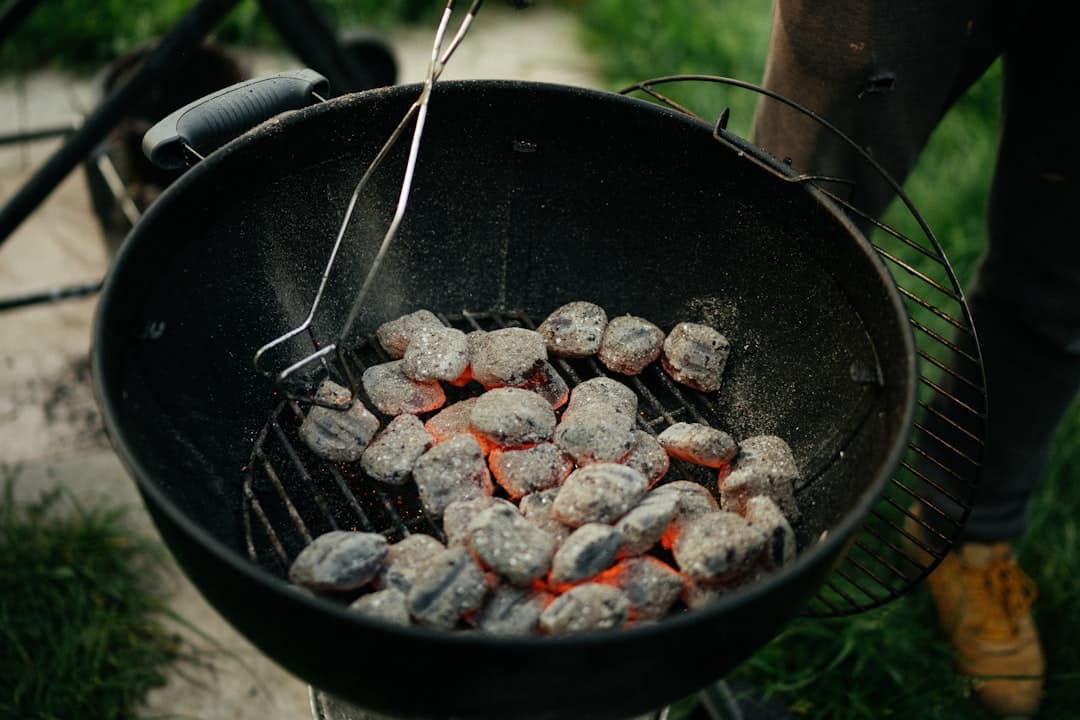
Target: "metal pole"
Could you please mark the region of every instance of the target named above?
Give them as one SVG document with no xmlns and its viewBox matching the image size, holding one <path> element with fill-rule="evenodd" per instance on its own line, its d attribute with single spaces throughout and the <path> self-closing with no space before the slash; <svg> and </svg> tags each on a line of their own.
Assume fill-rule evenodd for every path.
<svg viewBox="0 0 1080 720">
<path fill-rule="evenodd" d="M 117 88 L 87 117 L 82 125 L 13 196 L 0 211 L 0 246 L 23 221 L 121 120 L 131 105 L 190 48 L 198 44 L 219 21 L 234 7 L 238 0 L 200 0 L 161 40 L 131 77 Z"/>
</svg>

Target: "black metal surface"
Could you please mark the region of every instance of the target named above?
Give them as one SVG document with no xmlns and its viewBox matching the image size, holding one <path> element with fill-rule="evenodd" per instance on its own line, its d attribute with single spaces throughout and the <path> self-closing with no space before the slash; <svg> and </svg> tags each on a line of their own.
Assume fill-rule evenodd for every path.
<svg viewBox="0 0 1080 720">
<path fill-rule="evenodd" d="M 716 423 L 738 438 L 767 432 L 787 437 L 808 482 L 799 490 L 809 544 L 793 565 L 759 583 L 726 596 L 707 609 L 624 631 L 572 638 L 498 639 L 382 625 L 290 588 L 267 556 L 251 562 L 245 534 L 244 466 L 275 404 L 271 382 L 251 369 L 252 352 L 305 315 L 345 203 L 358 176 L 416 95 L 417 87 L 393 88 L 342 98 L 271 121 L 227 146 L 187 173 L 145 215 L 118 255 L 99 306 L 94 342 L 95 384 L 109 431 L 167 542 L 189 575 L 225 617 L 274 659 L 315 685 L 363 707 L 404 715 L 546 718 L 617 718 L 654 708 L 702 687 L 733 668 L 783 627 L 813 594 L 895 468 L 910 428 L 915 386 L 913 345 L 903 305 L 876 254 L 832 203 L 813 187 L 782 182 L 714 139 L 710 127 L 641 102 L 576 88 L 520 83 L 440 83 L 435 93 L 409 213 L 357 327 L 357 344 L 379 323 L 422 306 L 452 316 L 467 308 L 501 311 L 516 307 L 533 319 L 572 299 L 592 299 L 614 315 L 632 311 L 668 328 L 680 319 L 709 322 L 727 334 L 734 347 L 716 409 Z M 314 334 L 325 338 L 339 329 L 362 271 L 385 230 L 400 183 L 401 158 L 391 158 L 363 203 Z M 318 517 L 318 495 L 304 499 Z"/>
</svg>

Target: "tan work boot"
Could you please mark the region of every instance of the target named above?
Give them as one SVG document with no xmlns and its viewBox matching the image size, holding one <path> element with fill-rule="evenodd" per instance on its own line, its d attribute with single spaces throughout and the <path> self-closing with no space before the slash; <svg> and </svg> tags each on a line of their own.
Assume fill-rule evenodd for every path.
<svg viewBox="0 0 1080 720">
<path fill-rule="evenodd" d="M 993 714 L 1009 717 L 1030 717 L 1038 708 L 1042 691 L 1045 662 L 1037 631 L 1031 615 L 1031 606 L 1036 596 L 1035 583 L 1017 566 L 1010 543 L 1000 542 L 991 544 L 966 543 L 951 551 L 927 579 L 942 627 L 955 652 L 958 672 L 972 678 L 975 695 L 981 704 Z"/>
</svg>

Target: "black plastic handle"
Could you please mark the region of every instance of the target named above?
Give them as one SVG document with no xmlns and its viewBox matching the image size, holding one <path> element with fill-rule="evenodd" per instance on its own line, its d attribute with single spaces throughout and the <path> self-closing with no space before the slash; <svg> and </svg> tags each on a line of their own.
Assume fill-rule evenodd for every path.
<svg viewBox="0 0 1080 720">
<path fill-rule="evenodd" d="M 144 135 L 142 146 L 144 154 L 158 167 L 171 170 L 185 167 L 190 161 L 185 146 L 203 157 L 250 128 L 283 112 L 309 106 L 318 100 L 316 96 L 327 97 L 329 84 L 326 78 L 309 68 L 243 81 L 205 96 L 175 111 L 157 123 Z"/>
</svg>

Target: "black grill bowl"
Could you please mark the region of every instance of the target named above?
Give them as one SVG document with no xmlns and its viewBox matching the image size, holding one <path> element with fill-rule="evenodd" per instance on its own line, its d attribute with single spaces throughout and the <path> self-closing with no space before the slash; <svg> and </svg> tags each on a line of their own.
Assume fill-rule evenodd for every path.
<svg viewBox="0 0 1080 720">
<path fill-rule="evenodd" d="M 782 181 L 753 162 L 713 138 L 711 127 L 641 101 L 569 87 L 509 82 L 440 82 L 434 94 L 408 214 L 356 326 L 357 342 L 380 322 L 422 307 L 452 315 L 465 311 L 520 311 L 538 319 L 568 300 L 589 299 L 615 314 L 634 313 L 667 328 L 682 319 L 712 323 L 731 339 L 732 355 L 720 395 L 718 423 L 738 438 L 767 432 L 790 442 L 806 481 L 799 493 L 806 547 L 791 566 L 704 609 L 626 630 L 571 638 L 504 639 L 385 625 L 353 615 L 337 603 L 299 593 L 282 580 L 282 568 L 252 561 L 244 543 L 242 481 L 252 443 L 278 401 L 272 383 L 252 369 L 252 355 L 262 344 L 300 323 L 307 312 L 349 195 L 364 168 L 417 94 L 417 87 L 397 87 L 348 96 L 266 122 L 207 158 L 170 187 L 133 231 L 115 261 L 98 308 L 93 345 L 95 383 L 108 431 L 169 548 L 208 601 L 259 647 L 299 677 L 358 705 L 401 715 L 537 718 L 617 718 L 659 707 L 729 672 L 788 623 L 817 589 L 895 469 L 909 434 L 915 393 L 915 357 L 905 310 L 890 278 L 868 243 L 832 204 L 806 184 Z M 365 193 L 314 329 L 321 340 L 335 337 L 397 201 L 405 143 Z M 299 343 L 272 360 L 280 368 L 311 350 Z"/>
</svg>

